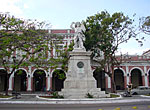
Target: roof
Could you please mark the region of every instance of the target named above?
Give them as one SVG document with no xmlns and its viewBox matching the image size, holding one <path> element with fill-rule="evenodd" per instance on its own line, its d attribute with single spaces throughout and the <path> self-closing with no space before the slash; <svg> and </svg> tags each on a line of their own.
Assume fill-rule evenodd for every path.
<svg viewBox="0 0 150 110">
<path fill-rule="evenodd" d="M 75 33 L 75 31 L 71 29 L 50 29 L 49 32 L 53 34 L 69 34 L 67 33 L 71 34 Z"/>
<path fill-rule="evenodd" d="M 149 56 L 150 56 L 150 50 L 147 51 L 142 54 L 142 55 Z"/>
</svg>

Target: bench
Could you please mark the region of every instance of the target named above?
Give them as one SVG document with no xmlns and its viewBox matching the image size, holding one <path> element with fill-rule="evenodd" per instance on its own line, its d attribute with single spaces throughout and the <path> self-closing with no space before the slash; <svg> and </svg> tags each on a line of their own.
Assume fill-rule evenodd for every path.
<svg viewBox="0 0 150 110">
<path fill-rule="evenodd" d="M 13 91 L 12 94 L 12 96 L 15 96 L 15 99 L 21 98 L 21 94 L 19 92 Z"/>
</svg>

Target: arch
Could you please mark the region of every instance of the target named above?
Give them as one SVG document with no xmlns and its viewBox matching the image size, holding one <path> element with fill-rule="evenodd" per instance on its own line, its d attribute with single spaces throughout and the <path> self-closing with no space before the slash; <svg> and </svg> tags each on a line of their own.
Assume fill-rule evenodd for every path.
<svg viewBox="0 0 150 110">
<path fill-rule="evenodd" d="M 119 68 L 120 69 L 115 69 L 114 72 L 114 79 L 116 86 L 116 90 L 124 90 L 125 89 L 124 86 L 124 75 L 125 75 L 123 71 Z"/>
<path fill-rule="evenodd" d="M 145 75 L 144 74 L 143 70 L 139 67 L 134 67 L 130 70 L 129 74 L 130 72 L 130 77 L 131 75 L 132 70 L 136 69 L 140 70 L 141 74 L 141 75 Z"/>
<path fill-rule="evenodd" d="M 148 74 L 150 71 L 150 67 L 147 72 Z"/>
<path fill-rule="evenodd" d="M 97 83 L 97 88 L 101 88 L 101 90 L 106 90 L 105 76 L 105 73 L 104 72 L 97 69 L 95 69 L 93 73 L 93 77 L 94 77 Z"/>
<path fill-rule="evenodd" d="M 7 73 L 5 69 L 0 69 L 0 91 L 5 91 L 6 89 L 7 84 L 6 86 L 7 83 Z"/>
<path fill-rule="evenodd" d="M 51 72 L 51 77 L 52 77 L 54 72 L 57 70 L 61 70 L 66 74 L 68 73 L 65 71 L 61 69 L 63 68 L 55 68 L 57 69 L 53 69 Z"/>
<path fill-rule="evenodd" d="M 122 71 L 124 76 L 126 76 L 126 73 L 124 69 L 122 68 L 114 68 L 114 70 L 119 69 Z"/>
<path fill-rule="evenodd" d="M 131 79 L 131 83 L 133 84 L 133 88 L 135 88 L 139 86 L 140 86 L 144 85 L 142 83 L 142 72 L 139 68 L 135 68 L 130 71 Z"/>
<path fill-rule="evenodd" d="M 64 88 L 64 82 L 66 78 L 66 73 L 61 69 L 55 69 L 52 74 L 52 90 L 55 91 L 61 91 L 62 88 Z"/>
<path fill-rule="evenodd" d="M 27 76 L 26 78 L 27 74 L 26 71 L 23 69 L 19 69 L 15 71 L 14 74 L 14 86 L 13 90 L 18 91 L 26 91 L 27 87 Z"/>
<path fill-rule="evenodd" d="M 31 77 L 33 77 L 35 72 L 35 71 L 40 70 L 44 71 L 46 76 L 48 75 L 47 71 L 42 68 L 37 68 L 39 69 L 34 69 L 31 75 Z"/>
<path fill-rule="evenodd" d="M 46 74 L 44 70 L 42 69 L 36 69 L 33 73 L 33 91 L 46 91 Z"/>
</svg>

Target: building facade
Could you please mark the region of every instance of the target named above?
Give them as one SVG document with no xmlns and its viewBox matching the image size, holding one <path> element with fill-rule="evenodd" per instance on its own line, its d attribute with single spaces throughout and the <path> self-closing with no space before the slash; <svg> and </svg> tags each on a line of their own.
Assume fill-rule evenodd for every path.
<svg viewBox="0 0 150 110">
<path fill-rule="evenodd" d="M 68 71 L 65 71 L 60 68 L 54 69 L 50 68 L 47 70 L 43 68 L 38 68 L 38 69 L 33 66 L 28 66 L 30 67 L 25 67 L 17 69 L 10 77 L 9 80 L 9 91 L 14 91 L 12 90 L 19 91 L 26 91 L 30 92 L 43 91 L 50 91 L 48 90 L 60 91 L 63 87 L 63 83 L 65 79 L 62 80 L 57 77 L 56 71 L 58 71 L 62 74 L 66 75 Z M 114 77 L 116 85 L 116 89 L 119 90 L 123 90 L 127 88 L 127 84 L 132 83 L 134 87 L 141 86 L 150 86 L 150 51 L 147 51 L 140 56 L 136 55 L 132 56 L 130 55 L 126 56 L 122 59 L 127 60 L 118 67 L 115 67 L 114 72 Z M 97 86 L 98 88 L 102 88 L 102 90 L 110 90 L 111 88 L 111 81 L 110 77 L 106 74 L 102 72 L 100 72 L 95 69 L 96 65 L 92 64 L 91 63 L 91 67 L 93 71 L 93 76 L 97 82 Z M 74 31 L 69 29 L 53 29 L 48 31 L 50 32 L 48 33 L 56 34 L 62 36 L 63 36 L 63 42 L 61 45 L 63 48 L 67 46 L 68 47 L 72 42 L 74 38 Z M 0 91 L 5 91 L 6 85 L 6 73 L 4 69 L 5 68 L 0 67 Z M 49 54 L 48 52 L 49 57 L 53 56 L 57 56 L 57 52 L 53 48 Z M 20 72 L 18 71 L 22 71 L 22 74 L 16 74 Z M 37 74 L 40 72 L 42 74 Z"/>
</svg>

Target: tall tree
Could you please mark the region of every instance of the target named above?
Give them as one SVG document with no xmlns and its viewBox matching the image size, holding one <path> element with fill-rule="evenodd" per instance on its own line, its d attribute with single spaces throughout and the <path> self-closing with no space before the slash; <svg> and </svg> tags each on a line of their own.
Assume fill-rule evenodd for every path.
<svg viewBox="0 0 150 110">
<path fill-rule="evenodd" d="M 125 43 L 132 38 L 136 38 L 137 34 L 135 34 L 135 31 L 133 25 L 133 20 L 126 16 L 122 13 L 121 12 L 110 15 L 107 11 L 103 11 L 100 13 L 98 13 L 93 16 L 88 17 L 85 22 L 86 30 L 85 34 L 86 38 L 85 45 L 86 49 L 89 50 L 93 51 L 93 55 L 92 58 L 100 64 L 99 69 L 103 71 L 110 76 L 111 80 L 112 88 L 112 92 L 116 92 L 116 88 L 114 78 L 114 68 L 115 66 L 119 66 L 122 60 L 119 61 L 116 57 L 116 53 L 118 49 L 119 46 L 123 43 Z"/>
<path fill-rule="evenodd" d="M 39 22 L 30 20 L 24 20 L 16 18 L 7 13 L 0 13 L 0 66 L 1 66 L 5 69 L 7 78 L 6 89 L 6 95 L 8 95 L 8 86 L 10 75 L 15 72 L 15 70 L 22 66 L 26 67 L 30 65 L 33 61 L 38 60 L 38 56 L 36 54 L 40 53 L 42 51 L 46 51 L 48 50 L 47 41 L 48 43 L 47 39 L 45 39 L 46 34 L 47 36 L 47 31 L 43 29 L 43 25 L 44 26 L 48 25 L 43 22 Z"/>
</svg>

